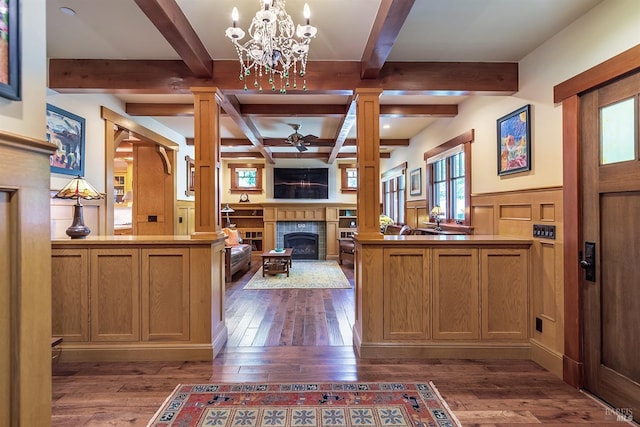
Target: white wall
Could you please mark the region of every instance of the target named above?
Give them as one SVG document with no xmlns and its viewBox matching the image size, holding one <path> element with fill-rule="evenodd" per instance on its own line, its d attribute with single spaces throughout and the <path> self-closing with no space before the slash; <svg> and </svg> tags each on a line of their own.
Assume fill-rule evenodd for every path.
<svg viewBox="0 0 640 427">
<path fill-rule="evenodd" d="M 471 190 L 473 194 L 555 186 L 562 186 L 562 107 L 553 103 L 553 86 L 558 84 L 640 43 L 640 0 L 606 0 L 535 50 L 519 63 L 520 91 L 511 97 L 485 97 L 471 98 L 460 105 L 458 117 L 438 121 L 412 138 L 410 147 L 393 150 L 391 158 L 381 162 L 381 172 L 401 162 L 408 161 L 408 170 L 425 166 L 423 159 L 424 152 L 471 129 L 475 129 L 475 141 L 472 145 L 472 173 Z M 532 104 L 532 171 L 499 177 L 497 171 L 496 119 L 527 104 Z M 424 191 L 422 196 L 408 199 L 424 199 Z"/>
<path fill-rule="evenodd" d="M 102 192 L 106 191 L 105 174 L 105 142 L 104 137 L 105 123 L 101 116 L 100 108 L 104 106 L 121 115 L 129 118 L 143 126 L 167 138 L 180 145 L 177 157 L 177 194 L 184 196 L 186 185 L 185 181 L 186 171 L 186 165 L 184 161 L 184 153 L 187 149 L 185 138 L 155 120 L 145 117 L 132 117 L 125 113 L 125 104 L 113 95 L 89 94 L 60 94 L 50 90 L 47 93 L 46 102 L 82 117 L 86 119 L 85 148 L 85 176 L 89 182 L 95 186 L 97 190 Z M 71 177 L 67 175 L 52 173 L 51 178 L 51 189 L 60 189 Z"/>
<path fill-rule="evenodd" d="M 318 159 L 277 159 L 275 165 L 265 164 L 263 179 L 263 193 L 259 194 L 249 194 L 250 202 L 259 203 L 267 201 L 276 201 L 273 198 L 273 168 L 328 168 L 329 184 L 329 197 L 328 201 L 332 202 L 351 203 L 356 203 L 356 198 L 353 193 L 343 194 L 340 189 L 341 187 L 341 171 L 339 167 L 340 163 L 336 162 L 329 165 L 325 161 Z M 231 194 L 229 189 L 230 185 L 230 170 L 228 166 L 229 163 L 255 163 L 255 160 L 250 160 L 233 159 L 223 161 L 221 175 L 221 203 L 237 203 L 239 200 L 239 194 Z M 306 200 L 312 202 L 321 202 L 318 200 Z M 306 201 L 299 198 L 297 201 Z M 355 163 L 352 161 L 345 163 Z"/>
<path fill-rule="evenodd" d="M 11 101 L 0 97 L 0 130 L 45 141 L 46 136 L 45 104 L 47 75 L 46 56 L 46 0 L 22 0 L 19 2 L 21 9 L 20 23 L 21 41 L 21 101 Z"/>
</svg>

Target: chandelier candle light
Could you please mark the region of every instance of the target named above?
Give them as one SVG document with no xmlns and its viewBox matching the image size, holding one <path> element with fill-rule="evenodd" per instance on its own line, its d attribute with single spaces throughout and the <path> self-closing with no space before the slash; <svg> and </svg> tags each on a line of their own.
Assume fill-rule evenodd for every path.
<svg viewBox="0 0 640 427">
<path fill-rule="evenodd" d="M 233 26 L 228 28 L 225 33 L 235 46 L 241 66 L 239 79 L 245 81 L 243 89 L 247 90 L 246 81 L 253 71 L 254 77 L 254 87 L 263 92 L 262 79 L 267 77 L 272 91 L 276 91 L 276 80 L 279 79 L 280 93 L 286 93 L 290 85 L 290 76 L 293 76 L 292 89 L 297 89 L 297 75 L 303 78 L 303 90 L 307 90 L 305 78 L 309 47 L 312 38 L 316 36 L 317 29 L 309 24 L 310 20 L 310 10 L 308 5 L 304 4 L 304 16 L 307 24 L 295 27 L 292 19 L 285 9 L 285 0 L 260 0 L 261 8 L 254 16 L 248 29 L 249 39 L 243 43 L 245 33 L 242 29 L 237 27 L 239 16 L 237 8 L 233 8 L 232 14 Z"/>
</svg>

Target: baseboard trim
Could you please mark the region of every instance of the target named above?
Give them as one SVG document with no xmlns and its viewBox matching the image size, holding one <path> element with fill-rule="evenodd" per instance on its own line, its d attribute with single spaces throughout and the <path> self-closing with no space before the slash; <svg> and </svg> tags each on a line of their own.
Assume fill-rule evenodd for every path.
<svg viewBox="0 0 640 427">
<path fill-rule="evenodd" d="M 563 378 L 563 355 L 545 346 L 537 340 L 532 339 L 530 340 L 531 346 L 531 354 L 532 360 L 540 365 L 561 379 Z"/>
<path fill-rule="evenodd" d="M 61 350 L 59 362 L 86 362 L 119 361 L 211 361 L 214 357 L 213 349 L 211 344 L 140 344 L 111 343 L 107 344 L 88 344 L 64 343 L 60 346 Z"/>
<path fill-rule="evenodd" d="M 367 359 L 394 358 L 445 358 L 468 359 L 531 359 L 531 347 L 528 343 L 484 343 L 480 344 L 474 343 L 436 343 L 413 345 L 408 345 L 400 343 L 373 343 L 363 344 L 355 347 L 359 357 Z M 356 336 L 354 332 L 354 345 L 356 345 Z"/>
</svg>

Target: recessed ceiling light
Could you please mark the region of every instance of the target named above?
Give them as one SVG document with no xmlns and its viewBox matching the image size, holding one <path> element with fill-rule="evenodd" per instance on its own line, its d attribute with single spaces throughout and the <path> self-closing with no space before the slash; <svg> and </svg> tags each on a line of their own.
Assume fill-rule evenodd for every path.
<svg viewBox="0 0 640 427">
<path fill-rule="evenodd" d="M 75 15 L 76 13 L 74 10 L 68 7 L 60 7 L 59 9 L 61 13 L 71 16 Z"/>
<path fill-rule="evenodd" d="M 388 129 L 392 126 L 389 124 L 384 124 L 383 127 L 383 129 Z"/>
</svg>

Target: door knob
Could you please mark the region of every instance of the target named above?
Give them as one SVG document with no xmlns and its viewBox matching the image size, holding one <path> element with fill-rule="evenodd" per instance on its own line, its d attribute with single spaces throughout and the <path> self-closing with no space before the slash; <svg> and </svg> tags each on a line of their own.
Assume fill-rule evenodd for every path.
<svg viewBox="0 0 640 427">
<path fill-rule="evenodd" d="M 596 282 L 596 256 L 595 243 L 591 242 L 585 242 L 585 255 L 583 259 L 581 252 L 580 257 L 579 264 L 581 268 L 585 270 L 585 274 L 584 278 L 588 281 Z"/>
</svg>

